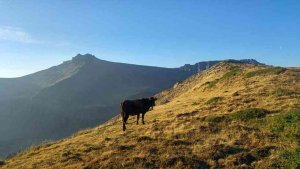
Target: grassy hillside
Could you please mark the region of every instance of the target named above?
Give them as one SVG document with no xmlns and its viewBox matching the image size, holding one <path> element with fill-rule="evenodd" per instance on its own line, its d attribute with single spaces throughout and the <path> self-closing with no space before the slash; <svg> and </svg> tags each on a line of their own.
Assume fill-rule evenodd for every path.
<svg viewBox="0 0 300 169">
<path fill-rule="evenodd" d="M 125 99 L 150 96 L 160 91 L 170 87 L 176 82 L 183 80 L 199 71 L 214 65 L 221 61 L 214 61 L 200 62 L 194 65 L 187 65 L 177 68 L 165 68 L 119 63 L 111 62 L 98 59 L 95 56 L 88 54 L 83 55 L 79 54 L 70 60 L 58 65 L 42 71 L 19 78 L 7 79 L 0 79 L 0 92 L 2 97 L 0 97 L 0 158 L 24 149 L 34 144 L 38 144 L 45 140 L 57 140 L 71 135 L 80 130 L 87 128 L 96 126 L 115 116 L 118 112 L 120 102 Z M 259 64 L 256 60 L 236 60 L 235 62 Z"/>
<path fill-rule="evenodd" d="M 136 97 L 151 95 L 169 87 L 173 85 L 176 81 L 185 79 L 193 73 L 179 68 L 164 68 L 116 63 L 111 62 L 98 59 L 94 56 L 89 54 L 83 55 L 78 55 L 60 65 L 23 77 L 10 79 L 0 79 L 0 91 L 1 95 L 0 100 L 0 158 L 28 147 L 33 144 L 38 144 L 45 140 L 51 140 L 60 139 L 70 135 L 82 129 L 95 126 L 113 117 L 118 113 L 119 103 L 122 99 Z"/>
<path fill-rule="evenodd" d="M 95 128 L 81 131 L 71 137 L 62 140 L 41 145 L 27 150 L 2 162 L 2 168 L 83 168 L 87 169 L 94 168 L 215 168 L 294 168 L 300 165 L 300 80 L 300 68 L 284 68 L 228 63 L 219 63 L 203 73 L 193 76 L 170 89 L 157 94 L 158 104 L 154 109 L 146 114 L 145 125 L 135 125 L 136 116 L 129 118 L 128 130 L 123 133 L 120 117 L 116 117 L 102 125 Z"/>
</svg>

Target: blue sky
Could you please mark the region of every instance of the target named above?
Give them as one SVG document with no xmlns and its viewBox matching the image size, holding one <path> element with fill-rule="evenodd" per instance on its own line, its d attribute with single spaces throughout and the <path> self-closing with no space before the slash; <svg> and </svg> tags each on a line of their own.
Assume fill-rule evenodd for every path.
<svg viewBox="0 0 300 169">
<path fill-rule="evenodd" d="M 254 58 L 261 62 L 268 64 L 283 66 L 300 66 L 300 0 L 253 0 L 249 1 L 231 0 L 226 1 L 208 0 L 193 0 L 187 1 L 177 0 L 96 0 L 92 1 L 86 0 L 63 0 L 59 1 L 53 0 L 49 1 L 31 0 L 0 0 L 0 77 L 16 77 L 35 72 L 63 62 L 70 59 L 78 53 L 90 53 L 101 59 L 120 62 L 168 67 L 177 67 L 187 63 L 194 63 L 200 61 L 226 59 Z"/>
</svg>

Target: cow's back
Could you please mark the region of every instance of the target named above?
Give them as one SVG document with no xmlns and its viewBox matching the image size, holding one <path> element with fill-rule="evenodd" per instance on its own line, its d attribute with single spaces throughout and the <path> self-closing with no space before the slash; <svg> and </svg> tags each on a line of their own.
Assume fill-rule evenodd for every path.
<svg viewBox="0 0 300 169">
<path fill-rule="evenodd" d="M 122 110 L 123 111 L 132 115 L 139 113 L 141 113 L 142 110 L 143 112 L 143 106 L 141 101 L 137 100 L 124 100 L 126 101 L 122 102 L 121 106 Z"/>
<path fill-rule="evenodd" d="M 124 111 L 132 109 L 135 109 L 137 107 L 135 102 L 131 100 L 125 100 L 122 104 L 122 108 Z"/>
</svg>

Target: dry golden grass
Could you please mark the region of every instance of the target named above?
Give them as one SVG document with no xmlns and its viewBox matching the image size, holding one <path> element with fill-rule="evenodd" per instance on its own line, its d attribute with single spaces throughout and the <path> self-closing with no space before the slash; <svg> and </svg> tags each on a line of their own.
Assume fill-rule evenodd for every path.
<svg viewBox="0 0 300 169">
<path fill-rule="evenodd" d="M 158 105 L 145 115 L 146 125 L 135 125 L 136 117 L 130 117 L 126 132 L 122 131 L 121 119 L 117 117 L 96 128 L 81 131 L 69 138 L 31 148 L 11 158 L 6 160 L 2 168 L 83 168 L 87 169 L 96 168 L 274 168 L 295 167 L 297 163 L 297 153 L 299 146 L 299 140 L 295 139 L 297 133 L 292 125 L 284 130 L 279 124 L 281 117 L 286 118 L 286 112 L 300 107 L 300 68 L 288 68 L 281 71 L 263 71 L 270 68 L 263 66 L 243 65 L 230 63 L 221 63 L 200 74 L 193 76 L 181 83 L 177 87 L 158 94 Z M 267 111 L 263 116 L 233 116 L 238 111 L 242 112 L 250 108 L 258 108 Z M 237 119 L 245 117 L 250 119 L 244 120 Z M 271 128 L 275 127 L 279 129 L 275 131 Z M 296 133 L 290 136 L 286 133 Z M 256 74 L 255 72 L 264 72 Z"/>
</svg>

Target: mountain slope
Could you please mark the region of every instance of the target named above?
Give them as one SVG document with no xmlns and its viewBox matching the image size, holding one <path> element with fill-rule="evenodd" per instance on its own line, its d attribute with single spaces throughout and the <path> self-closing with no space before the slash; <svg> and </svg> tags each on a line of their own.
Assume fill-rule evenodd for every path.
<svg viewBox="0 0 300 169">
<path fill-rule="evenodd" d="M 300 102 L 300 68 L 285 68 L 228 63 L 221 63 L 200 74 L 195 75 L 169 89 L 158 94 L 158 105 L 145 116 L 146 125 L 135 125 L 135 117 L 130 117 L 126 132 L 122 132 L 121 119 L 117 117 L 98 127 L 93 129 L 84 130 L 68 138 L 58 141 L 31 148 L 5 161 L 2 168 L 134 168 L 202 168 L 294 168 L 299 164 L 299 160 Z"/>
<path fill-rule="evenodd" d="M 72 59 L 74 61 L 67 61 L 60 65 L 51 67 L 51 68 L 41 71 L 25 76 L 18 78 L 0 78 L 0 91 L 2 96 L 4 96 L 0 98 L 0 101 L 5 100 L 17 98 L 23 98 L 32 97 L 39 92 L 42 88 L 48 87 L 73 75 L 86 63 L 84 62 L 76 61 L 76 58 L 82 58 L 84 55 L 78 55 Z M 84 56 L 90 58 L 86 60 L 90 60 L 95 57 L 91 55 Z"/>
<path fill-rule="evenodd" d="M 173 69 L 144 66 L 116 63 L 101 60 L 90 54 L 82 55 L 79 54 L 73 59 L 62 64 L 33 74 L 18 78 L 8 79 L 0 79 L 0 90 L 1 94 L 0 103 L 0 156 L 4 156 L 45 140 L 49 140 L 61 138 L 69 135 L 81 129 L 94 126 L 105 121 L 118 113 L 119 103 L 122 99 L 141 96 L 151 95 L 161 90 L 169 87 L 178 80 L 182 80 L 191 75 L 193 73 L 177 68 Z M 112 111 L 106 114 L 107 110 Z"/>
<path fill-rule="evenodd" d="M 32 108 L 34 104 L 33 100 L 38 93 L 44 89 L 53 85 L 76 74 L 84 64 L 83 62 L 79 63 L 69 61 L 60 65 L 52 67 L 46 70 L 41 71 L 33 74 L 18 78 L 12 78 L 0 79 L 0 91 L 1 95 L 0 102 L 0 157 L 16 152 L 42 140 L 51 139 L 51 137 L 47 138 L 43 137 L 48 134 L 39 134 L 35 131 L 40 128 L 36 123 L 36 115 L 32 112 Z M 43 117 L 47 119 L 47 116 Z M 54 122 L 52 125 L 56 125 Z"/>
<path fill-rule="evenodd" d="M 64 63 L 36 73 L 19 78 L 7 79 L 0 79 L 0 91 L 1 95 L 0 102 L 0 157 L 5 156 L 46 140 L 53 140 L 62 138 L 68 136 L 81 129 L 95 126 L 109 119 L 117 114 L 119 110 L 119 103 L 124 99 L 137 98 L 150 96 L 164 89 L 171 87 L 175 82 L 183 80 L 199 71 L 195 67 L 187 69 L 187 66 L 178 68 L 164 68 L 118 63 L 111 62 L 98 59 L 94 56 L 89 54 L 83 55 L 79 54 L 68 61 Z M 211 62 L 200 62 L 196 65 L 204 65 L 208 68 L 219 61 Z M 253 63 L 250 59 L 248 63 Z"/>
</svg>

